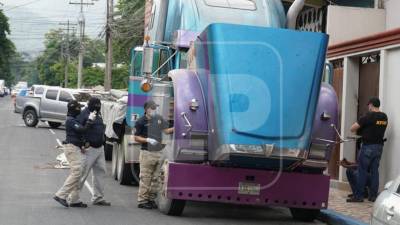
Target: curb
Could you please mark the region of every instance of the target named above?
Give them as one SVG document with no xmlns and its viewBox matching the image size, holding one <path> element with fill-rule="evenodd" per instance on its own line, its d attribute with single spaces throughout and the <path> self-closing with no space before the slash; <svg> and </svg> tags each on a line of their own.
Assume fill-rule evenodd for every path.
<svg viewBox="0 0 400 225">
<path fill-rule="evenodd" d="M 355 219 L 351 217 L 347 216 L 344 215 L 332 210 L 321 210 L 321 212 L 319 216 L 318 215 L 318 220 L 319 220 L 326 223 L 330 225 L 369 225 L 361 221 Z"/>
</svg>

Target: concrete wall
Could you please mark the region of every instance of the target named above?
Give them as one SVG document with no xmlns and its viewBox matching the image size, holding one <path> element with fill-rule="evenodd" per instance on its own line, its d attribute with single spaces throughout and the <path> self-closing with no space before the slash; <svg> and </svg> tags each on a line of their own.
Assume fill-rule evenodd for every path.
<svg viewBox="0 0 400 225">
<path fill-rule="evenodd" d="M 381 174 L 381 185 L 384 185 L 388 181 L 400 175 L 400 165 L 399 161 L 400 157 L 400 106 L 399 102 L 400 96 L 400 90 L 399 86 L 400 82 L 400 48 L 398 48 L 381 52 L 381 65 L 382 63 L 381 72 L 384 76 L 380 81 L 383 88 L 381 91 L 382 109 L 389 116 L 389 123 L 386 135 L 389 140 L 385 143 L 383 155 L 380 168 Z"/>
<path fill-rule="evenodd" d="M 330 36 L 330 40 L 329 45 L 335 44 L 346 41 L 358 38 L 385 31 L 386 25 L 386 15 L 385 10 L 381 9 L 361 8 L 352 7 L 332 6 L 328 6 L 327 25 L 327 32 Z"/>
<path fill-rule="evenodd" d="M 400 27 L 400 18 L 399 14 L 400 10 L 400 1 L 398 0 L 387 0 L 386 2 L 385 0 L 386 18 L 386 29 L 388 30 Z"/>
<path fill-rule="evenodd" d="M 344 60 L 343 92 L 342 103 L 342 111 L 341 132 L 342 136 L 346 137 L 351 136 L 350 128 L 353 123 L 357 121 L 358 101 L 359 74 L 359 61 L 358 57 L 346 57 Z M 354 142 L 341 143 L 340 153 L 341 159 L 345 158 L 351 161 L 356 161 L 355 157 L 356 147 Z M 340 167 L 339 174 L 339 180 L 346 180 L 345 168 Z"/>
</svg>

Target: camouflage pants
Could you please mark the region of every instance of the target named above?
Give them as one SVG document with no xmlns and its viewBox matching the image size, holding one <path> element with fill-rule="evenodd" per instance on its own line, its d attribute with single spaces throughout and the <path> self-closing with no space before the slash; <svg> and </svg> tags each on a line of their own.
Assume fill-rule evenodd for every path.
<svg viewBox="0 0 400 225">
<path fill-rule="evenodd" d="M 153 152 L 141 150 L 139 159 L 140 163 L 140 176 L 139 174 L 140 181 L 138 195 L 138 203 L 145 203 L 149 201 L 153 201 L 156 199 L 159 186 L 160 169 L 162 164 L 162 152 Z"/>
</svg>

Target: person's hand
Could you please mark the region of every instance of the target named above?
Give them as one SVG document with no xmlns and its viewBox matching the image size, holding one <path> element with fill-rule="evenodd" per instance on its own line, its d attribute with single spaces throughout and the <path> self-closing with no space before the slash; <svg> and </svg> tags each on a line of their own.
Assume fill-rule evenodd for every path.
<svg viewBox="0 0 400 225">
<path fill-rule="evenodd" d="M 158 141 L 154 139 L 150 138 L 148 138 L 146 139 L 147 143 L 149 143 L 151 145 L 157 145 L 158 143 Z"/>
<path fill-rule="evenodd" d="M 92 111 L 89 115 L 88 119 L 92 121 L 94 121 L 96 117 L 97 113 L 95 110 L 93 113 Z"/>
<path fill-rule="evenodd" d="M 80 149 L 82 154 L 85 154 L 86 152 L 86 151 L 85 147 L 81 147 Z"/>
</svg>

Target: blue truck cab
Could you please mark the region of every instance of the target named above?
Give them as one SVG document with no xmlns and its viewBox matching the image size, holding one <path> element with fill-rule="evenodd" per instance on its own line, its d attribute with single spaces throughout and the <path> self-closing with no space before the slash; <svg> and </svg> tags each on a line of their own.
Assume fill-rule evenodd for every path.
<svg viewBox="0 0 400 225">
<path fill-rule="evenodd" d="M 127 123 L 132 129 L 137 118 L 143 114 L 142 106 L 145 100 L 152 98 L 160 105 L 159 113 L 166 117 L 174 127 L 174 133 L 166 147 L 166 160 L 162 168 L 163 174 L 159 198 L 159 209 L 169 215 L 181 215 L 186 200 L 223 202 L 239 204 L 270 205 L 290 207 L 294 219 L 313 220 L 321 208 L 327 208 L 329 188 L 329 177 L 324 175 L 333 145 L 321 140 L 335 140 L 335 132 L 331 125 L 337 125 L 337 97 L 331 86 L 323 82 L 328 35 L 322 33 L 302 32 L 286 29 L 286 24 L 292 24 L 293 16 L 286 19 L 281 1 L 277 0 L 154 0 L 145 33 L 145 45 L 133 49 L 127 116 Z M 302 0 L 296 0 L 294 5 L 301 5 Z M 298 189 L 292 190 L 292 184 L 298 185 Z M 247 202 L 241 202 L 246 197 Z"/>
</svg>

